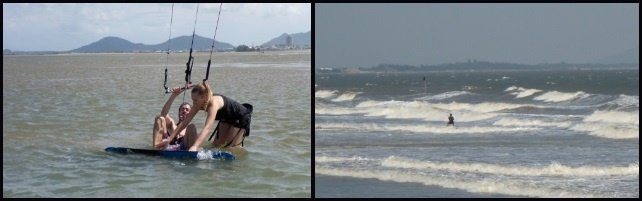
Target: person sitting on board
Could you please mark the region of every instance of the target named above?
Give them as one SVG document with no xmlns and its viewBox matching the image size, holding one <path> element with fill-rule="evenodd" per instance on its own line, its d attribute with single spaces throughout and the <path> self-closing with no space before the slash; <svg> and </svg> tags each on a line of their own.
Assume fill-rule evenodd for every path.
<svg viewBox="0 0 642 201">
<path fill-rule="evenodd" d="M 174 100 L 180 93 L 180 87 L 178 87 L 173 89 L 173 91 L 171 95 L 166 102 L 162 109 L 160 114 L 155 117 L 154 125 L 153 130 L 153 143 L 154 147 L 157 147 L 163 145 L 163 143 L 168 142 L 170 134 L 175 130 L 180 122 L 184 121 L 186 116 L 190 111 L 192 107 L 190 103 L 184 102 L 179 106 L 178 117 L 178 123 L 175 122 L 168 114 L 170 107 Z M 195 136 L 186 136 L 186 129 L 181 129 L 176 140 L 172 141 L 169 146 L 165 147 L 165 149 L 170 150 L 184 150 L 189 148 L 185 146 L 185 140 L 189 139 L 194 142 Z M 187 127 L 187 130 L 194 130 L 194 132 L 189 133 L 195 133 L 196 127 L 192 124 Z"/>
<path fill-rule="evenodd" d="M 449 122 L 448 120 L 447 126 L 450 125 L 452 125 L 454 128 L 454 116 L 453 118 L 452 113 L 450 113 L 450 116 L 448 118 Z"/>
<path fill-rule="evenodd" d="M 206 119 L 203 127 L 195 141 L 186 141 L 190 151 L 198 151 L 204 140 L 210 132 L 217 135 L 212 145 L 217 148 L 226 148 L 243 147 L 244 137 L 249 136 L 250 130 L 251 114 L 253 110 L 253 106 L 247 103 L 242 104 L 232 99 L 222 95 L 213 93 L 209 85 L 205 81 L 192 86 L 191 96 L 193 103 L 193 109 L 187 115 L 184 121 L 178 124 L 178 128 L 172 132 L 169 138 L 171 140 L 178 134 L 178 130 L 185 128 L 200 110 L 206 111 Z M 215 120 L 219 120 L 219 122 L 212 132 Z M 197 131 L 188 129 L 188 134 Z M 168 146 L 166 142 L 164 146 Z"/>
</svg>

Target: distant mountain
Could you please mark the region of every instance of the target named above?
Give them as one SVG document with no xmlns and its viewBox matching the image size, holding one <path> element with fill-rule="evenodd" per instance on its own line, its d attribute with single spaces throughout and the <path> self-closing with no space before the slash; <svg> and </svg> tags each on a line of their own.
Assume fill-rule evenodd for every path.
<svg viewBox="0 0 642 201">
<path fill-rule="evenodd" d="M 140 43 L 135 44 L 127 40 L 121 38 L 115 37 L 106 37 L 88 45 L 86 45 L 71 51 L 74 52 L 127 52 L 135 50 L 141 49 L 144 45 Z"/>
<path fill-rule="evenodd" d="M 639 46 L 637 47 L 618 54 L 612 55 L 595 61 L 592 63 L 607 64 L 620 64 L 624 63 L 629 64 L 639 64 Z"/>
<path fill-rule="evenodd" d="M 106 37 L 88 45 L 72 50 L 70 52 L 133 52 L 142 51 L 146 52 L 161 51 L 166 51 L 168 41 L 170 44 L 170 51 L 189 51 L 192 40 L 192 36 L 180 36 L 159 44 L 153 45 L 147 45 L 140 43 L 133 43 L 125 39 L 109 36 L 111 37 Z M 193 50 L 198 51 L 208 51 L 211 47 L 213 39 L 211 39 L 195 35 L 193 45 L 194 43 Z M 229 50 L 234 49 L 234 46 L 228 43 L 216 41 L 214 47 L 218 51 Z"/>
<path fill-rule="evenodd" d="M 155 45 L 151 45 L 150 47 L 155 50 L 167 50 L 167 43 L 170 42 L 170 50 L 174 51 L 183 50 L 189 51 L 190 46 L 192 41 L 192 36 L 182 36 L 180 37 L 174 38 L 167 42 Z M 204 51 L 208 51 L 211 47 L 213 39 L 202 37 L 198 35 L 194 35 L 193 50 Z M 216 41 L 214 45 L 214 49 L 218 51 L 229 50 L 236 48 L 232 44 Z"/>
<path fill-rule="evenodd" d="M 310 46 L 311 44 L 311 31 L 307 31 L 309 32 L 291 34 L 292 39 L 292 43 L 295 45 L 300 46 L 306 45 Z M 286 38 L 288 35 L 287 33 L 283 33 L 283 34 L 261 45 L 264 46 L 270 46 L 275 45 L 286 44 Z"/>
</svg>

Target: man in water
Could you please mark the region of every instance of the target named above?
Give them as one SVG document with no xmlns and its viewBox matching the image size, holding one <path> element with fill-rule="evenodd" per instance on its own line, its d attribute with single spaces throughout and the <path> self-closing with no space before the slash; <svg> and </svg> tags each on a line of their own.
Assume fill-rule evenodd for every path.
<svg viewBox="0 0 642 201">
<path fill-rule="evenodd" d="M 452 113 L 450 113 L 450 116 L 448 118 L 449 122 L 448 120 L 447 126 L 450 125 L 452 125 L 454 128 L 454 116 L 453 118 Z"/>
<path fill-rule="evenodd" d="M 163 143 L 169 139 L 167 139 L 174 130 L 177 129 L 177 125 L 184 120 L 191 109 L 191 104 L 186 102 L 182 103 L 179 107 L 178 116 L 178 124 L 168 114 L 173 101 L 180 94 L 181 90 L 180 91 L 179 87 L 172 89 L 172 94 L 166 102 L 162 109 L 160 114 L 155 117 L 154 125 L 153 130 L 153 136 L 152 140 L 154 148 L 162 148 Z M 181 130 L 176 140 L 170 142 L 170 146 L 163 148 L 169 150 L 184 150 L 188 148 L 184 143 L 185 139 L 193 141 L 192 136 L 186 136 L 186 131 L 190 129 L 195 129 L 195 125 L 192 124 L 186 129 Z"/>
</svg>

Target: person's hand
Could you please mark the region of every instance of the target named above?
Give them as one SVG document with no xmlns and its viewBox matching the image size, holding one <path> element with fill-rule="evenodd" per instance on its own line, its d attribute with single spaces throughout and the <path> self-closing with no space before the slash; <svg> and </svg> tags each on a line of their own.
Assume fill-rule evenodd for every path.
<svg viewBox="0 0 642 201">
<path fill-rule="evenodd" d="M 162 149 L 168 146 L 169 145 L 169 141 L 165 141 L 163 142 L 162 142 L 156 145 L 155 146 L 156 149 Z"/>
<path fill-rule="evenodd" d="M 176 87 L 172 88 L 172 94 L 173 96 L 177 96 L 178 95 L 182 92 L 181 87 Z"/>
</svg>

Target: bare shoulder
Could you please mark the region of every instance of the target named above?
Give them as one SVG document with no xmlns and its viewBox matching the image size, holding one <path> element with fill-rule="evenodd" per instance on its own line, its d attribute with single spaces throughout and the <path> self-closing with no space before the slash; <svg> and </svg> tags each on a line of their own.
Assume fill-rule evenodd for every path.
<svg viewBox="0 0 642 201">
<path fill-rule="evenodd" d="M 222 97 L 223 96 L 217 95 L 213 95 L 212 98 L 212 102 L 211 100 L 212 107 L 213 105 L 215 109 L 218 110 L 223 107 L 224 103 L 224 101 Z"/>
</svg>

